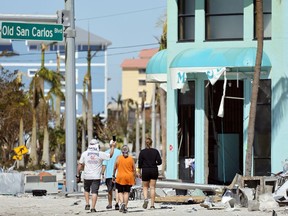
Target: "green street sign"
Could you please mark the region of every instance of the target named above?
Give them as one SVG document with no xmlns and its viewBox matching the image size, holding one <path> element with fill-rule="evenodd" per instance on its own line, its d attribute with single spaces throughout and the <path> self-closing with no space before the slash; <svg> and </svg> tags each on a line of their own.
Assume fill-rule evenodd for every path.
<svg viewBox="0 0 288 216">
<path fill-rule="evenodd" d="M 63 41 L 63 25 L 59 24 L 54 24 L 32 23 L 24 23 L 6 22 L 2 22 L 1 29 L 1 38 L 4 39 L 21 39 L 26 40 L 57 41 Z"/>
</svg>

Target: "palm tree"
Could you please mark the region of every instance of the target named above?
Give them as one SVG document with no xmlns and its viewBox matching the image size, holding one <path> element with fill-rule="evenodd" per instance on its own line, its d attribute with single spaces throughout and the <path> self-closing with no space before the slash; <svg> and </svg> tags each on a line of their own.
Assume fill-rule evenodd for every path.
<svg viewBox="0 0 288 216">
<path fill-rule="evenodd" d="M 133 99 L 127 98 L 129 99 L 122 99 L 122 95 L 120 93 L 117 98 L 118 99 L 112 98 L 113 101 L 117 103 L 118 108 L 116 112 L 116 121 L 118 121 L 121 127 L 122 132 L 124 136 L 124 144 L 128 144 L 129 138 L 129 132 L 130 128 L 129 121 L 129 112 L 134 109 L 134 107 L 136 103 Z M 120 114 L 119 112 L 120 109 Z M 137 107 L 136 108 L 137 110 Z"/>
<path fill-rule="evenodd" d="M 135 101 L 136 113 L 136 138 L 135 144 L 136 148 L 136 154 L 138 157 L 140 150 L 139 134 L 140 131 L 139 122 L 140 109 L 139 111 L 139 105 L 137 101 Z"/>
<path fill-rule="evenodd" d="M 82 142 L 81 147 L 81 153 L 85 151 L 86 147 L 86 135 L 87 119 L 86 111 L 88 103 L 88 102 L 85 96 L 86 95 L 85 80 L 83 82 L 83 94 L 81 93 L 77 93 L 81 96 L 82 100 L 82 118 L 81 127 L 82 139 L 81 144 Z"/>
<path fill-rule="evenodd" d="M 46 165 L 50 166 L 49 147 L 49 134 L 48 130 L 49 112 L 49 102 L 52 98 L 52 95 L 57 95 L 64 99 L 64 95 L 61 91 L 61 81 L 63 78 L 60 73 L 56 73 L 53 71 L 46 68 L 44 64 L 45 62 L 45 51 L 49 45 L 42 44 L 41 51 L 41 68 L 37 71 L 30 84 L 30 91 L 33 96 L 33 116 L 32 131 L 31 140 L 30 165 L 34 166 L 38 165 L 37 148 L 37 121 L 36 114 L 39 109 L 39 114 L 40 120 L 39 124 L 44 135 L 43 142 L 43 149 L 42 160 Z M 45 98 L 44 93 L 44 81 L 48 82 L 51 86 L 51 87 Z"/>
<path fill-rule="evenodd" d="M 166 136 L 167 138 L 166 132 L 167 116 L 166 112 L 167 108 L 166 103 L 167 105 L 166 96 L 166 92 L 158 85 L 157 92 L 158 96 L 158 100 L 159 100 L 157 104 L 160 104 L 160 114 L 161 128 L 162 148 L 162 175 L 164 175 L 166 168 Z M 167 20 L 166 18 L 163 24 L 163 28 L 161 38 L 159 42 L 160 43 L 160 47 L 159 50 L 162 50 L 167 48 Z"/>
<path fill-rule="evenodd" d="M 32 95 L 32 104 L 33 102 L 32 111 L 32 131 L 30 143 L 30 153 L 29 158 L 30 156 L 29 164 L 27 165 L 31 166 L 35 166 L 38 164 L 37 149 L 37 127 L 36 112 L 37 114 L 36 108 L 38 107 L 39 103 L 39 98 L 42 97 L 42 92 L 39 86 L 40 79 L 37 73 L 36 73 L 32 80 L 30 84 L 30 95 Z"/>
<path fill-rule="evenodd" d="M 259 81 L 260 79 L 261 65 L 263 50 L 263 0 L 256 0 L 256 25 L 257 47 L 257 53 L 256 57 L 255 70 L 253 79 L 252 88 L 251 103 L 249 116 L 248 131 L 248 140 L 246 153 L 245 170 L 245 176 L 251 176 L 252 164 L 252 156 L 253 148 L 254 136 L 255 128 L 256 110 L 258 95 Z"/>
<path fill-rule="evenodd" d="M 84 80 L 87 86 L 87 103 L 88 101 L 87 108 L 87 128 L 88 140 L 94 139 L 93 138 L 93 108 L 92 91 L 92 87 L 91 68 L 91 63 L 92 59 L 96 54 L 96 50 L 93 55 L 91 55 L 90 40 L 90 31 L 88 34 L 88 42 L 87 61 L 87 72 L 85 76 Z"/>
</svg>

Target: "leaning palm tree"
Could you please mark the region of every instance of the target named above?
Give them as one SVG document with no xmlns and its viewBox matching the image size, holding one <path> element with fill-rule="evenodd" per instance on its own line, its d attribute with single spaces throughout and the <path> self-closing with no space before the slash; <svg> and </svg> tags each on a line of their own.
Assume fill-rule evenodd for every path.
<svg viewBox="0 0 288 216">
<path fill-rule="evenodd" d="M 254 136 L 255 128 L 256 110 L 258 95 L 259 85 L 261 66 L 263 50 L 263 0 L 256 0 L 256 26 L 257 46 L 257 50 L 255 68 L 252 86 L 251 102 L 250 109 L 249 117 L 248 130 L 248 140 L 246 152 L 245 171 L 245 176 L 251 176 L 252 164 L 252 156 L 253 148 Z"/>
</svg>

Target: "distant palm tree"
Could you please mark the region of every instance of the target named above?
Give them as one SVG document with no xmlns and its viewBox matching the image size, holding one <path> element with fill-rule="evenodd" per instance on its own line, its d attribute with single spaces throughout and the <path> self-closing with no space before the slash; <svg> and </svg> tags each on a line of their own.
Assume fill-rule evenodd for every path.
<svg viewBox="0 0 288 216">
<path fill-rule="evenodd" d="M 122 99 L 122 95 L 120 93 L 117 98 L 118 99 L 116 99 L 112 97 L 112 100 L 117 103 L 118 109 L 117 107 L 116 116 L 116 121 L 118 121 L 121 127 L 124 137 L 124 144 L 128 144 L 129 138 L 129 112 L 134 109 L 134 107 L 133 105 L 135 104 L 134 100 L 129 98 L 127 99 Z M 119 111 L 120 109 L 120 113 Z"/>
<path fill-rule="evenodd" d="M 91 67 L 91 63 L 92 59 L 96 54 L 97 53 L 96 51 L 92 54 L 91 55 L 90 38 L 90 32 L 89 30 L 88 37 L 88 41 L 87 60 L 87 72 L 84 78 L 84 81 L 87 86 L 87 127 L 88 140 L 94 139 L 93 138 L 93 108 L 92 89 L 92 84 Z"/>
</svg>

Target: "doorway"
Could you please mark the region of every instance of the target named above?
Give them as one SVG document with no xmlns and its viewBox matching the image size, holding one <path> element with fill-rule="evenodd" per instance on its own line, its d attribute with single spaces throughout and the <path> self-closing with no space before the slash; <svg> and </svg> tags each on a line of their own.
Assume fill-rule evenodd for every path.
<svg viewBox="0 0 288 216">
<path fill-rule="evenodd" d="M 195 140 L 195 125 L 194 127 L 195 121 L 195 81 L 189 81 L 188 84 L 189 90 L 182 94 L 178 89 L 178 151 L 179 167 L 179 171 L 178 175 L 180 180 L 187 182 L 194 182 L 193 165 L 192 159 L 193 160 L 195 156 L 194 150 L 195 148 L 194 142 Z"/>
<path fill-rule="evenodd" d="M 208 183 L 217 184 L 224 184 L 231 183 L 236 173 L 242 174 L 243 166 L 243 102 L 244 104 L 243 96 L 243 81 L 229 80 L 227 81 L 225 102 L 224 103 L 224 114 L 223 118 L 217 116 L 223 92 L 223 80 L 218 80 L 213 86 L 209 85 L 205 89 L 207 98 L 205 99 L 206 115 L 208 119 L 208 125 L 205 126 L 208 130 L 208 164 L 209 170 Z"/>
</svg>

